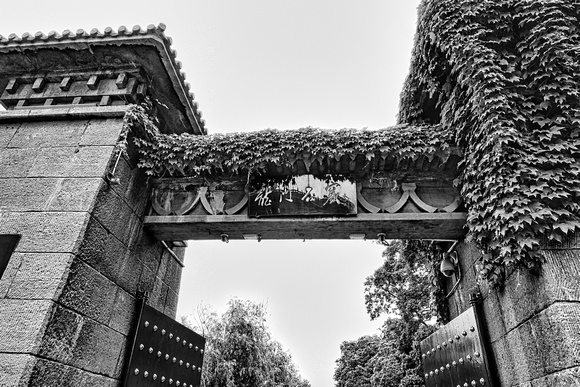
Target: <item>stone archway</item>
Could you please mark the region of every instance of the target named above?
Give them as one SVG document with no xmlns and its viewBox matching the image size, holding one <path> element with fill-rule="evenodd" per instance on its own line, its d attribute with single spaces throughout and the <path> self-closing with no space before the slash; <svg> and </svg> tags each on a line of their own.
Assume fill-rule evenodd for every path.
<svg viewBox="0 0 580 387">
<path fill-rule="evenodd" d="M 149 292 L 149 305 L 169 316 L 175 316 L 183 253 L 183 239 L 232 237 L 240 239 L 245 232 L 272 238 L 305 238 L 315 224 L 313 238 L 345 238 L 354 233 L 402 238 L 461 238 L 466 217 L 456 201 L 452 183 L 457 167 L 442 159 L 408 167 L 407 180 L 395 197 L 362 180 L 357 182 L 357 211 L 349 217 L 304 218 L 249 218 L 240 202 L 239 181 L 228 181 L 228 190 L 194 181 L 157 181 L 153 186 L 136 166 L 136 155 L 119 156 L 118 142 L 123 133 L 123 119 L 130 103 L 138 103 L 147 95 L 163 102 L 169 109 L 157 112 L 162 132 L 204 134 L 204 125 L 161 26 L 138 30 L 76 32 L 65 36 L 30 36 L 0 41 L 0 100 L 9 110 L 0 114 L 0 235 L 17 235 L 21 238 L 5 261 L 6 267 L 0 279 L 0 385 L 89 385 L 118 386 L 123 376 L 139 292 Z M 501 385 L 570 385 L 579 372 L 578 343 L 578 242 L 571 239 L 568 244 L 546 247 L 547 262 L 540 277 L 512 275 L 502 293 L 483 291 L 485 319 Z M 474 269 L 479 253 L 471 244 L 461 244 L 458 249 L 465 278 L 449 301 L 455 316 L 468 307 L 468 295 L 477 283 Z M 222 191 L 225 206 L 205 199 L 205 192 Z M 148 212 L 152 191 L 157 193 L 153 196 L 155 212 Z M 292 228 L 291 234 L 279 231 Z M 564 343 L 556 348 L 551 342 Z"/>
</svg>

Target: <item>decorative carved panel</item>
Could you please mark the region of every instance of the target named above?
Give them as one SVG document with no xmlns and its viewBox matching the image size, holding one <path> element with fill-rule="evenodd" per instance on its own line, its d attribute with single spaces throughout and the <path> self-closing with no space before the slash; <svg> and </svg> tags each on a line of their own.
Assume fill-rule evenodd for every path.
<svg viewBox="0 0 580 387">
<path fill-rule="evenodd" d="M 308 209 L 308 183 L 301 189 L 292 190 L 292 185 L 285 187 L 272 187 L 272 192 L 259 194 L 260 185 L 253 189 L 247 183 L 247 176 L 226 178 L 209 182 L 199 178 L 175 178 L 159 179 L 154 182 L 152 198 L 152 211 L 145 221 L 150 231 L 159 239 L 168 241 L 225 239 L 230 240 L 247 238 L 251 234 L 259 239 L 349 239 L 356 235 L 374 239 L 381 233 L 392 239 L 461 239 L 465 233 L 466 215 L 451 178 L 417 178 L 416 182 L 385 185 L 377 179 L 366 180 L 345 184 L 342 191 L 319 193 L 320 204 L 331 203 L 333 198 L 343 205 L 340 210 L 327 208 Z M 284 205 L 296 201 L 299 205 L 283 214 L 271 205 L 261 209 L 255 204 L 277 201 L 279 205 L 281 198 Z M 308 176 L 303 174 L 302 179 L 308 180 Z"/>
<path fill-rule="evenodd" d="M 364 181 L 354 184 L 348 181 L 327 182 L 310 175 L 304 175 L 296 178 L 294 182 L 289 184 L 271 184 L 256 190 L 249 190 L 243 182 L 235 180 L 209 184 L 198 179 L 159 179 L 155 184 L 152 197 L 152 205 L 156 214 L 161 216 L 194 214 L 221 215 L 232 215 L 240 213 L 249 202 L 249 216 L 320 215 L 355 215 L 359 213 L 453 213 L 459 210 L 462 202 L 455 188 L 450 185 L 432 184 L 403 183 L 394 187 L 379 187 L 371 182 Z M 312 204 L 313 209 L 308 209 L 303 205 L 282 213 L 279 208 L 274 209 L 272 200 L 283 203 L 301 203 Z M 344 208 L 329 210 L 331 203 L 342 204 Z M 202 208 L 204 212 L 194 211 L 198 207 Z M 362 207 L 357 209 L 357 203 Z M 320 203 L 313 203 L 320 199 Z"/>
</svg>

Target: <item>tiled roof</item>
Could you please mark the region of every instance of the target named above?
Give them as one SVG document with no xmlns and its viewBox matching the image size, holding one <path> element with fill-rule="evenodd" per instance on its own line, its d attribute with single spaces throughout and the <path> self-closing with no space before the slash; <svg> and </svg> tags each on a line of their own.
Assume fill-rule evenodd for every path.
<svg viewBox="0 0 580 387">
<path fill-rule="evenodd" d="M 0 53 L 18 50 L 25 48 L 33 48 L 74 45 L 79 43 L 100 44 L 106 44 L 128 42 L 149 38 L 153 38 L 164 46 L 164 50 L 172 64 L 180 85 L 183 89 L 183 94 L 187 96 L 189 106 L 202 133 L 207 133 L 201 111 L 199 109 L 194 94 L 191 90 L 191 85 L 185 81 L 186 75 L 181 69 L 183 64 L 176 59 L 177 53 L 171 46 L 173 42 L 172 38 L 165 35 L 166 25 L 161 22 L 158 26 L 151 24 L 144 28 L 136 24 L 132 29 L 122 26 L 116 30 L 110 27 L 105 28 L 102 32 L 95 28 L 88 31 L 81 29 L 76 31 L 66 30 L 60 34 L 54 30 L 46 34 L 42 32 L 30 33 L 25 33 L 20 36 L 13 33 L 7 37 L 0 35 Z"/>
</svg>

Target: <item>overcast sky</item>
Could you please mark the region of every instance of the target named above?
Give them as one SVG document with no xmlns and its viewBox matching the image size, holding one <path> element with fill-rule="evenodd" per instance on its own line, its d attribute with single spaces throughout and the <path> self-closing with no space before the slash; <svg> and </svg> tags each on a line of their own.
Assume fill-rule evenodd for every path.
<svg viewBox="0 0 580 387">
<path fill-rule="evenodd" d="M 419 0 L 175 0 L 155 1 L 102 0 L 96 1 L 2 1 L 0 31 L 2 35 L 83 29 L 155 24 L 164 23 L 195 94 L 210 133 L 259 130 L 267 128 L 289 129 L 310 126 L 326 128 L 383 128 L 395 124 L 401 88 L 408 71 Z M 369 241 L 323 242 L 233 241 L 228 244 L 217 242 L 191 242 L 186 257 L 178 314 L 189 314 L 201 303 L 212 305 L 222 313 L 230 296 L 267 302 L 269 306 L 269 324 L 274 335 L 291 353 L 303 376 L 310 380 L 314 387 L 331 387 L 333 370 L 341 342 L 375 332 L 381 322 L 370 322 L 364 310 L 363 282 L 381 263 L 381 247 Z"/>
</svg>

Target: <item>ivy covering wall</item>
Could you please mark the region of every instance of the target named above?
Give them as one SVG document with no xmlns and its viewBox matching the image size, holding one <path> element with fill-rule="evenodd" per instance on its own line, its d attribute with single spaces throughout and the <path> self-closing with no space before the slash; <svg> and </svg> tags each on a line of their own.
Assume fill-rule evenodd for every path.
<svg viewBox="0 0 580 387">
<path fill-rule="evenodd" d="M 142 156 L 140 165 L 150 176 L 198 176 L 211 179 L 212 177 L 255 174 L 266 174 L 277 167 L 293 172 L 299 163 L 309 173 L 313 164 L 319 165 L 316 169 L 334 173 L 343 168 L 335 168 L 344 161 L 353 163 L 362 157 L 365 161 L 358 175 L 372 174 L 381 160 L 417 160 L 422 157 L 429 159 L 436 156 L 444 161 L 452 154 L 458 154 L 460 150 L 449 147 L 450 132 L 436 125 L 410 125 L 404 124 L 381 130 L 359 130 L 351 129 L 329 130 L 310 127 L 284 131 L 273 129 L 243 133 L 216 134 L 205 136 L 185 134 L 161 134 L 149 117 L 147 106 L 134 106 L 125 116 L 126 127 L 138 133 L 135 142 Z"/>
<path fill-rule="evenodd" d="M 537 269 L 542 259 L 538 249 L 544 241 L 558 241 L 580 228 L 580 2 L 567 0 L 426 0 L 420 5 L 418 28 L 410 73 L 402 94 L 400 114 L 400 122 L 414 124 L 439 123 L 444 131 L 453 131 L 453 143 L 465 149 L 460 178 L 461 192 L 469 212 L 468 225 L 470 234 L 486 252 L 483 276 L 495 283 L 501 281 L 502 266 L 524 266 Z"/>
<path fill-rule="evenodd" d="M 482 276 L 492 283 L 501 283 L 504 267 L 538 268 L 542 260 L 539 248 L 546 241 L 558 242 L 580 228 L 580 2 L 567 0 L 424 0 L 419 9 L 419 21 L 410 73 L 402 93 L 399 126 L 379 131 L 338 130 L 328 131 L 312 128 L 289 131 L 268 130 L 251 133 L 203 136 L 161 134 L 149 118 L 145 107 L 134 107 L 126 116 L 127 128 L 137 128 L 136 144 L 142 155 L 140 166 L 153 176 L 213 176 L 221 174 L 263 173 L 271 164 L 292 169 L 300 160 L 307 168 L 314 163 L 331 164 L 348 156 L 352 160 L 362 155 L 370 164 L 378 159 L 431 157 L 438 152 L 450 154 L 450 149 L 464 149 L 458 182 L 468 213 L 468 234 L 485 252 Z"/>
</svg>

